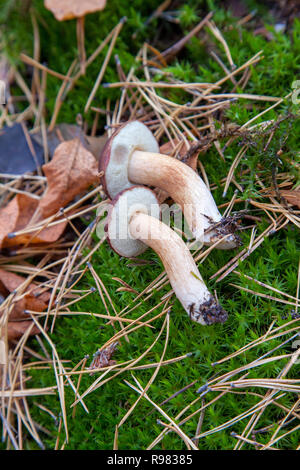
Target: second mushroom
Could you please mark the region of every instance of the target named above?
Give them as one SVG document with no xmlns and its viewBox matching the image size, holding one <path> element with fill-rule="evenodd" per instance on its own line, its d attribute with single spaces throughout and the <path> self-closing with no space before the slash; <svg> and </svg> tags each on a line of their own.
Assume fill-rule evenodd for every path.
<svg viewBox="0 0 300 470">
<path fill-rule="evenodd" d="M 111 246 L 120 256 L 129 257 L 134 257 L 140 254 L 150 247 L 157 253 L 163 264 L 174 292 L 191 319 L 203 325 L 209 325 L 226 321 L 227 314 L 208 290 L 189 250 L 181 238 L 170 228 L 160 221 L 160 210 L 159 203 L 154 192 L 144 186 L 133 186 L 118 194 L 116 198 L 112 200 L 111 207 L 108 215 L 106 228 L 107 238 Z"/>
</svg>

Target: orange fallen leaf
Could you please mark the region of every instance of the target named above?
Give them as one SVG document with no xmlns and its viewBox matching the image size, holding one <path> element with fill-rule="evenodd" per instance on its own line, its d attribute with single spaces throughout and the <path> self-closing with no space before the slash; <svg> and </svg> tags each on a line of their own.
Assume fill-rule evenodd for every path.
<svg viewBox="0 0 300 470">
<path fill-rule="evenodd" d="M 57 213 L 59 209 L 64 207 L 78 195 L 85 191 L 91 184 L 99 184 L 97 163 L 94 156 L 84 147 L 78 138 L 62 143 L 56 148 L 53 158 L 50 162 L 42 167 L 47 179 L 47 188 L 40 200 L 32 197 L 26 194 L 18 194 L 10 201 L 6 207 L 0 209 L 0 248 L 7 248 L 19 245 L 30 244 L 41 244 L 55 242 L 61 236 L 65 229 L 68 221 L 62 218 L 62 222 L 39 231 L 20 234 L 15 236 L 12 234 L 28 227 L 30 222 L 34 217 L 34 223 L 40 222 L 44 219 Z"/>
<path fill-rule="evenodd" d="M 29 241 L 31 244 L 50 243 L 56 241 L 62 234 L 67 224 L 66 220 L 59 224 L 49 227 L 47 227 L 39 232 L 26 233 L 22 235 L 12 236 L 8 235 L 27 227 L 32 217 L 38 208 L 39 202 L 37 199 L 25 194 L 18 194 L 10 201 L 6 207 L 0 209 L 0 248 L 8 248 L 14 246 L 25 244 Z"/>
<path fill-rule="evenodd" d="M 26 226 L 28 222 L 32 216 L 37 206 L 37 200 L 28 196 L 21 194 L 17 194 L 8 204 L 6 207 L 0 209 L 0 246 L 5 246 L 4 241 L 8 233 L 15 231 Z"/>
<path fill-rule="evenodd" d="M 97 163 L 94 157 L 81 143 L 79 139 L 73 139 L 73 140 L 61 143 L 56 149 L 53 158 L 50 162 L 43 166 L 43 171 L 47 178 L 48 187 L 45 193 L 39 203 L 39 210 L 43 217 L 47 217 L 58 211 L 61 207 L 65 207 L 74 197 L 84 191 L 93 184 L 99 184 Z"/>
</svg>

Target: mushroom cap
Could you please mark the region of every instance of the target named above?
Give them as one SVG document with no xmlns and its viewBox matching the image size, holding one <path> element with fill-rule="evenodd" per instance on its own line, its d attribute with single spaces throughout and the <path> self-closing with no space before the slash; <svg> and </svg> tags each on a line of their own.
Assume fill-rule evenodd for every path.
<svg viewBox="0 0 300 470">
<path fill-rule="evenodd" d="M 136 150 L 150 152 L 159 153 L 159 147 L 157 142 L 151 131 L 145 125 L 138 121 L 132 121 L 119 128 L 109 139 L 103 149 L 99 162 L 99 171 L 104 173 L 101 179 L 101 183 L 105 192 L 110 198 L 114 198 L 119 192 L 136 185 L 128 180 L 128 165 L 131 154 Z"/>
<path fill-rule="evenodd" d="M 111 206 L 107 218 L 107 223 L 105 229 L 107 235 L 107 239 L 112 249 L 121 256 L 128 257 L 135 257 L 144 252 L 148 247 L 146 244 L 136 239 L 131 236 L 129 226 L 130 220 L 135 212 L 143 212 L 160 220 L 160 207 L 156 195 L 151 189 L 141 186 L 133 186 L 119 193 L 117 197 L 111 201 Z"/>
<path fill-rule="evenodd" d="M 58 21 L 62 21 L 70 19 L 82 17 L 89 13 L 92 13 L 104 9 L 106 5 L 106 0 L 45 0 L 44 3 L 45 7 L 50 10 Z"/>
</svg>

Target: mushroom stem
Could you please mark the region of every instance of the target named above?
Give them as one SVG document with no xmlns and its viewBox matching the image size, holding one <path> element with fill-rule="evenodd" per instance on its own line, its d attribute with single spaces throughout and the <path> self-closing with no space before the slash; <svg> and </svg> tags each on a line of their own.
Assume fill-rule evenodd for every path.
<svg viewBox="0 0 300 470">
<path fill-rule="evenodd" d="M 237 246 L 237 237 L 226 229 L 218 230 L 217 226 L 222 226 L 222 216 L 219 211 L 212 195 L 208 188 L 198 174 L 187 165 L 173 158 L 163 154 L 134 150 L 130 157 L 128 167 L 128 178 L 133 183 L 157 187 L 166 191 L 181 208 L 183 212 L 189 227 L 195 238 L 205 244 L 210 245 L 221 239 L 225 235 L 230 234 L 226 239 L 218 244 L 218 248 L 225 249 L 233 248 Z"/>
<path fill-rule="evenodd" d="M 227 318 L 227 312 L 222 309 L 211 294 L 207 288 L 191 255 L 190 251 L 180 237 L 166 225 L 161 222 L 156 218 L 140 212 L 134 212 L 130 219 L 129 226 L 130 235 L 134 238 L 143 242 L 154 250 L 158 255 L 163 263 L 172 287 L 177 297 L 192 320 L 204 325 L 209 325 L 215 323 L 223 323 Z"/>
</svg>

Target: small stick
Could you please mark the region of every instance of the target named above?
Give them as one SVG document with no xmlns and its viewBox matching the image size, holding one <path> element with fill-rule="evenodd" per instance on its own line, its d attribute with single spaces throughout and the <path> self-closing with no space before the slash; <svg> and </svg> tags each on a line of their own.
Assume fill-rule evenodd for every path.
<svg viewBox="0 0 300 470">
<path fill-rule="evenodd" d="M 122 18 L 121 18 L 120 22 L 117 24 L 107 36 L 96 49 L 86 61 L 85 66 L 86 69 L 98 56 L 102 51 L 104 48 L 108 43 L 114 34 L 120 23 L 124 24 L 127 20 L 126 17 Z M 73 76 L 71 87 L 73 87 L 73 85 L 81 75 L 81 71 L 80 69 L 74 77 Z"/>
<path fill-rule="evenodd" d="M 245 144 L 239 151 L 236 156 L 231 166 L 227 176 L 223 193 L 223 197 L 225 197 L 227 193 L 229 186 L 234 174 L 234 172 L 245 154 L 248 148 L 247 144 L 246 146 Z"/>
<path fill-rule="evenodd" d="M 76 389 L 76 395 L 79 395 L 79 390 L 80 384 L 82 377 L 82 373 L 78 375 L 79 376 Z M 88 358 L 88 356 L 85 356 L 83 360 L 82 359 L 82 364 L 81 371 L 79 372 L 83 372 L 83 371 L 85 368 L 86 363 Z M 75 416 L 77 407 L 75 405 L 72 413 L 72 417 L 74 420 Z"/>
<path fill-rule="evenodd" d="M 85 50 L 85 30 L 84 25 L 85 17 L 83 16 L 78 18 L 77 19 L 76 28 L 77 40 L 79 57 L 81 74 L 84 75 L 85 73 L 86 51 Z"/>
<path fill-rule="evenodd" d="M 250 20 L 256 15 L 257 11 L 258 10 L 254 10 L 239 20 L 237 21 L 237 25 L 241 26 L 242 25 L 246 23 Z"/>
<path fill-rule="evenodd" d="M 87 113 L 96 93 L 101 82 L 104 74 L 112 53 L 115 44 L 121 30 L 125 21 L 125 19 L 118 24 L 113 35 L 110 46 L 99 73 L 91 93 L 88 99 L 83 112 Z"/>
<path fill-rule="evenodd" d="M 144 27 L 149 25 L 152 20 L 160 16 L 161 13 L 170 5 L 171 1 L 172 0 L 164 0 L 162 4 L 157 7 L 157 8 L 149 17 L 144 23 L 143 25 Z M 141 29 L 141 26 L 136 32 L 132 34 L 132 39 L 136 39 L 138 33 Z"/>
<path fill-rule="evenodd" d="M 163 52 L 161 54 L 162 57 L 167 61 L 180 52 L 180 51 L 192 37 L 196 35 L 202 28 L 211 18 L 213 16 L 213 12 L 211 12 L 197 25 L 185 36 L 179 41 Z"/>
<path fill-rule="evenodd" d="M 40 200 L 40 197 L 33 193 L 31 193 L 29 194 L 28 192 L 20 190 L 16 188 L 14 188 L 10 186 L 8 186 L 2 183 L 0 183 L 0 188 L 2 188 L 6 191 L 9 191 L 18 194 L 22 194 L 31 197 L 35 199 Z M 1 191 L 0 193 L 1 195 Z"/>
<path fill-rule="evenodd" d="M 218 40 L 221 42 L 224 48 L 227 58 L 232 70 L 236 68 L 236 66 L 233 61 L 232 58 L 229 47 L 228 46 L 226 42 L 219 29 L 218 29 L 213 21 L 207 21 L 207 25 L 213 34 L 216 38 Z"/>
<path fill-rule="evenodd" d="M 230 72 L 226 66 L 222 61 L 218 55 L 212 50 L 211 49 L 210 53 L 212 57 L 213 57 L 223 70 L 226 74 L 230 74 Z M 231 82 L 235 85 L 237 85 L 237 83 L 236 79 L 232 76 L 233 77 L 230 77 Z"/>
<path fill-rule="evenodd" d="M 277 100 L 274 104 L 257 115 L 252 118 L 241 126 L 241 129 L 247 128 L 249 125 L 250 124 L 272 109 L 274 108 L 283 102 L 283 101 L 291 96 L 292 92 L 290 92 L 283 98 Z"/>
<path fill-rule="evenodd" d="M 206 410 L 205 405 L 205 398 L 203 397 L 201 401 L 201 410 L 198 421 L 196 431 L 196 436 L 200 434 L 204 419 L 205 411 Z M 199 438 L 196 437 L 194 441 L 196 446 L 198 447 L 199 445 Z"/>
<path fill-rule="evenodd" d="M 263 51 L 260 51 L 257 53 L 250 59 L 240 67 L 239 67 L 232 71 L 232 72 L 216 82 L 213 87 L 219 86 L 226 82 L 229 79 L 243 70 L 251 65 L 253 65 L 260 61 L 261 57 L 260 57 Z M 197 98 L 193 101 L 192 106 L 198 105 L 196 104 L 203 99 L 203 96 Z M 205 90 L 202 94 L 206 95 L 210 92 L 209 91 L 208 89 L 207 94 Z"/>
<path fill-rule="evenodd" d="M 210 88 L 214 85 L 207 83 L 171 83 L 163 82 L 141 81 L 120 81 L 122 82 L 104 83 L 103 82 L 102 87 L 107 88 L 120 88 L 127 87 L 125 88 L 136 87 L 144 87 L 165 88 L 179 88 L 183 89 L 188 88 Z M 217 98 L 220 96 L 218 95 L 215 97 Z M 216 88 L 218 87 L 213 87 Z"/>
<path fill-rule="evenodd" d="M 25 81 L 20 73 L 16 70 L 14 70 L 14 75 L 16 82 L 21 89 L 24 93 L 27 99 L 36 114 L 36 106 L 33 99 L 32 94 Z"/>
<path fill-rule="evenodd" d="M 264 445 L 260 443 L 255 440 L 255 441 L 249 439 L 237 434 L 238 433 L 232 432 L 231 431 L 230 435 L 235 438 L 254 445 L 257 447 L 257 446 L 262 447 L 264 447 Z M 272 450 L 280 450 L 278 449 L 272 448 Z"/>
<path fill-rule="evenodd" d="M 22 181 L 25 180 L 29 179 L 30 180 L 46 181 L 47 179 L 47 178 L 43 176 L 26 174 L 27 173 L 20 175 L 10 174 L 6 174 L 0 173 L 0 178 L 7 179 L 18 179 Z"/>
<path fill-rule="evenodd" d="M 42 176 L 41 171 L 40 165 L 37 159 L 37 156 L 32 142 L 31 137 L 27 129 L 25 122 L 21 122 L 22 129 L 24 133 L 25 138 L 28 146 L 31 153 L 36 166 L 36 169 L 39 175 Z"/>
<path fill-rule="evenodd" d="M 40 59 L 40 38 L 38 26 L 35 15 L 32 10 L 30 15 L 33 27 L 34 37 L 34 58 L 38 63 Z M 37 68 L 34 68 L 33 74 L 32 87 L 32 94 L 33 98 L 35 95 L 35 91 L 39 91 L 40 89 L 40 80 L 38 70 Z"/>
<path fill-rule="evenodd" d="M 194 386 L 199 380 L 198 378 L 197 380 L 195 380 L 181 389 L 176 392 L 162 402 L 158 404 L 160 405 L 158 406 L 162 406 L 167 403 L 171 400 L 187 390 Z M 150 411 L 149 415 L 151 413 Z"/>
<path fill-rule="evenodd" d="M 41 84 L 39 92 L 39 100 L 37 114 L 34 127 L 38 127 L 43 117 L 45 101 L 46 96 L 47 76 L 47 71 L 43 70 L 45 71 L 42 71 L 42 75 Z"/>
<path fill-rule="evenodd" d="M 62 83 L 56 98 L 53 114 L 48 128 L 49 132 L 52 132 L 56 123 L 57 117 L 63 102 L 62 97 L 68 83 L 68 81 L 75 66 L 77 62 L 76 58 L 72 63 L 68 70 L 67 75 Z"/>
<path fill-rule="evenodd" d="M 297 298 L 296 303 L 295 313 L 297 314 L 298 310 L 299 298 L 300 280 L 300 261 L 299 259 L 298 270 L 298 278 L 297 282 L 296 297 Z"/>
<path fill-rule="evenodd" d="M 66 80 L 70 82 L 72 81 L 72 79 L 49 68 L 30 57 L 23 53 L 20 54 L 20 59 L 25 63 L 41 70 L 47 71 L 47 73 L 58 78 L 62 80 Z"/>
</svg>

